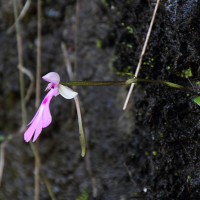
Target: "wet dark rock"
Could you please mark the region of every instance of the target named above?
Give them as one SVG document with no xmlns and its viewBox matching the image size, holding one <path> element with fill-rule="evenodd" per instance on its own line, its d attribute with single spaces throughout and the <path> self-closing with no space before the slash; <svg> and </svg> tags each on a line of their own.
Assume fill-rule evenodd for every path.
<svg viewBox="0 0 200 200">
<path fill-rule="evenodd" d="M 144 199 L 195 199 L 200 197 L 198 180 L 194 185 L 191 181 L 194 173 L 198 173 L 199 167 L 194 167 L 198 162 L 198 157 L 199 147 L 198 143 L 199 137 L 198 133 L 199 127 L 199 108 L 192 100 L 193 96 L 172 88 L 160 85 L 152 84 L 142 84 L 145 95 L 138 100 L 135 105 L 137 110 L 136 123 L 140 130 L 134 131 L 131 142 L 131 148 L 128 152 L 127 160 L 127 164 L 132 174 L 133 184 L 133 188 L 142 192 L 137 194 L 140 199 L 142 194 Z M 159 7 L 146 52 L 144 57 L 139 76 L 143 78 L 147 77 L 154 80 L 165 80 L 179 84 L 191 88 L 195 85 L 195 90 L 199 75 L 198 69 L 199 52 L 199 13 L 200 5 L 195 1 L 178 1 L 176 5 L 174 1 L 161 1 L 165 6 L 165 10 L 163 13 L 163 6 Z M 133 1 L 119 1 L 113 1 L 120 15 L 117 20 L 115 31 L 115 38 L 117 41 L 115 52 L 117 59 L 114 66 L 118 70 L 122 72 L 134 72 L 135 71 L 141 50 L 148 27 L 146 25 L 151 19 L 151 14 L 145 3 L 141 2 L 135 6 L 127 8 Z M 149 128 L 145 138 L 138 136 L 138 132 L 142 133 L 143 124 Z M 182 75 L 187 70 L 191 70 L 191 76 Z M 142 191 L 142 186 L 148 189 L 146 193 Z M 145 142 L 146 153 L 142 147 Z M 126 48 L 127 43 L 132 48 Z M 134 153 L 131 157 L 130 150 Z M 136 164 L 140 164 L 140 169 Z"/>
<path fill-rule="evenodd" d="M 156 199 L 161 200 L 174 199 L 186 199 L 195 200 L 200 198 L 199 155 L 199 122 L 200 114 L 198 105 L 193 102 L 194 95 L 172 88 L 155 84 L 140 83 L 135 88 L 131 98 L 129 108 L 125 113 L 121 110 L 127 91 L 125 87 L 78 87 L 79 97 L 82 108 L 84 126 L 88 140 L 88 150 L 90 154 L 91 170 L 96 181 L 97 195 L 96 199 L 110 200 L 121 199 Z M 115 0 L 100 1 L 96 0 L 87 1 L 83 0 L 80 6 L 80 22 L 78 32 L 78 80 L 121 80 L 127 77 L 119 78 L 111 72 L 109 68 L 123 75 L 127 72 L 135 72 L 136 68 L 152 15 L 155 1 Z M 200 2 L 187 0 L 183 1 L 167 1 L 163 0 L 160 4 L 147 48 L 139 74 L 140 77 L 156 80 L 164 80 L 179 84 L 192 89 L 198 90 L 200 47 L 199 27 L 200 21 Z M 40 151 L 43 168 L 51 184 L 57 199 L 75 199 L 83 192 L 85 187 L 89 190 L 90 199 L 94 199 L 92 196 L 93 186 L 87 167 L 88 163 L 85 158 L 81 159 L 77 118 L 73 119 L 70 125 L 66 126 L 68 120 L 71 116 L 72 101 L 66 101 L 59 96 L 51 100 L 51 112 L 54 120 L 49 127 L 44 129 L 40 137 Z M 0 135 L 5 136 L 18 130 L 21 124 L 21 115 L 19 85 L 17 65 L 17 50 L 15 32 L 7 33 L 8 29 L 14 22 L 11 2 L 4 1 L 0 9 L 0 40 L 1 44 L 0 55 L 1 62 L 0 67 Z M 56 2 L 51 1 L 43 2 L 42 43 L 42 76 L 52 70 L 58 72 L 64 81 L 68 80 L 60 44 L 64 42 L 71 53 L 70 57 L 73 67 L 75 51 L 74 44 L 76 27 L 75 22 L 75 1 L 66 1 L 60 0 Z M 34 157 L 29 145 L 24 142 L 21 136 L 6 145 L 5 166 L 0 194 L 0 199 L 31 199 L 34 194 Z M 24 66 L 28 68 L 35 74 L 37 38 L 37 24 L 36 20 L 37 8 L 36 3 L 32 1 L 29 12 L 21 22 L 24 56 Z M 34 116 L 35 90 L 27 104 L 28 122 Z M 43 180 L 40 180 L 40 199 L 49 199 L 49 195 Z M 29 86 L 29 79 L 25 76 L 25 89 Z M 47 83 L 42 81 L 42 96 Z"/>
</svg>

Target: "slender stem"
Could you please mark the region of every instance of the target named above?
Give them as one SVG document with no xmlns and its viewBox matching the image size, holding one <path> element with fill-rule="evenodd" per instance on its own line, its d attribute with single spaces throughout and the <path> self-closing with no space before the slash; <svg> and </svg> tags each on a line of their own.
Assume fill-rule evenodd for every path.
<svg viewBox="0 0 200 200">
<path fill-rule="evenodd" d="M 168 85 L 166 86 L 172 87 L 186 91 L 196 95 L 198 95 L 198 93 L 191 90 L 180 85 L 169 82 L 163 81 L 157 80 L 159 81 L 153 80 L 140 79 L 136 79 L 136 82 L 149 82 L 154 83 Z"/>
<path fill-rule="evenodd" d="M 161 84 L 168 85 L 166 86 L 172 87 L 186 91 L 196 95 L 198 95 L 198 93 L 191 90 L 180 85 L 173 83 L 165 81 L 155 80 L 141 79 L 135 78 L 131 78 L 133 79 L 129 79 L 126 81 L 83 81 L 71 82 L 73 81 L 67 82 L 60 82 L 60 84 L 68 86 L 101 86 L 121 85 L 128 85 L 134 83 L 143 82 L 147 82 Z"/>
<path fill-rule="evenodd" d="M 79 101 L 77 96 L 74 97 L 77 113 L 78 118 L 79 130 L 79 135 L 81 146 L 82 151 L 81 156 L 83 157 L 85 156 L 86 148 L 85 142 L 85 138 L 82 122 L 81 111 Z M 73 91 L 72 89 L 67 87 L 69 90 Z"/>
<path fill-rule="evenodd" d="M 74 80 L 74 76 L 71 65 L 67 49 L 65 44 L 64 43 L 63 41 L 61 44 L 61 47 L 63 54 L 64 61 L 66 66 L 66 70 L 68 74 L 69 78 L 70 81 Z"/>
<path fill-rule="evenodd" d="M 43 178 L 45 182 L 47 189 L 50 195 L 52 200 L 56 200 L 55 196 L 54 195 L 53 191 L 49 182 L 47 178 L 45 178 L 47 177 L 43 175 Z"/>
<path fill-rule="evenodd" d="M 87 152 L 85 160 L 86 164 L 86 168 L 91 179 L 92 185 L 92 194 L 93 198 L 96 198 L 98 194 L 97 183 L 96 178 L 93 172 L 91 165 L 90 147 L 89 142 L 90 140 L 89 139 L 90 133 L 89 135 L 89 131 L 86 127 L 85 130 L 86 142 L 87 148 Z"/>
<path fill-rule="evenodd" d="M 149 39 L 153 25 L 156 13 L 158 8 L 159 2 L 161 0 L 157 0 L 157 3 L 154 10 L 153 16 L 151 21 L 150 26 L 148 30 L 148 31 L 144 45 L 142 51 L 139 61 L 137 68 L 136 67 L 135 77 L 137 77 L 139 72 L 140 67 L 143 59 L 143 57 L 145 53 L 146 49 Z M 124 105 L 123 110 L 125 110 L 127 106 L 128 102 L 130 98 L 130 96 L 134 87 L 134 83 L 132 83 L 130 88 L 126 99 Z"/>
<path fill-rule="evenodd" d="M 34 156 L 38 164 L 41 165 L 40 158 L 39 154 L 33 142 L 30 141 L 29 143 L 34 154 Z"/>
<path fill-rule="evenodd" d="M 48 191 L 51 197 L 51 200 L 56 200 L 56 198 L 54 194 L 50 184 L 43 171 L 41 167 L 41 162 L 39 153 L 36 147 L 35 148 L 35 144 L 30 141 L 29 143 L 34 154 L 35 160 L 36 158 L 37 163 L 40 167 L 41 169 L 40 171 L 42 176 L 44 180 Z"/>
<path fill-rule="evenodd" d="M 79 103 L 78 98 L 76 95 L 74 98 L 76 106 L 78 119 L 79 129 L 79 134 L 81 146 L 82 152 L 81 154 L 83 158 L 85 156 L 86 148 L 85 143 L 85 139 L 84 132 L 82 124 L 81 112 Z"/>
<path fill-rule="evenodd" d="M 38 109 L 40 104 L 41 84 L 41 41 L 41 31 L 42 27 L 41 26 L 41 0 L 38 0 L 37 3 L 37 65 L 36 82 L 36 96 L 35 107 L 36 111 Z M 35 162 L 35 195 L 34 199 L 37 200 L 39 200 L 40 188 L 40 166 L 37 161 L 36 159 Z M 37 151 L 39 155 L 39 138 L 36 142 L 36 147 Z"/>
<path fill-rule="evenodd" d="M 38 12 L 37 15 L 37 66 L 36 83 L 36 100 L 35 105 L 36 109 L 38 109 L 40 102 L 40 96 L 41 80 L 41 0 L 38 0 L 37 7 Z"/>
<path fill-rule="evenodd" d="M 119 85 L 123 85 L 127 82 L 125 81 L 78 81 L 74 82 L 76 81 L 72 82 L 74 81 L 71 81 L 67 82 L 60 82 L 60 84 L 70 86 L 104 86 Z"/>
<path fill-rule="evenodd" d="M 17 20 L 18 22 L 22 20 L 26 14 L 31 4 L 31 0 L 27 0 L 22 10 L 21 9 L 21 13 L 19 15 Z M 11 33 L 12 33 L 15 27 L 15 22 L 6 32 L 10 34 Z"/>
<path fill-rule="evenodd" d="M 1 186 L 1 185 L 3 173 L 5 160 L 5 147 L 6 141 L 4 142 L 0 145 L 0 188 Z"/>
<path fill-rule="evenodd" d="M 78 52 L 78 38 L 79 22 L 79 18 L 80 4 L 79 0 L 76 0 L 76 24 L 75 39 L 75 67 L 74 72 L 73 76 L 74 75 L 73 79 L 76 80 L 77 78 L 78 61 L 78 56 L 77 58 Z"/>
<path fill-rule="evenodd" d="M 35 158 L 35 193 L 34 200 L 39 200 L 40 188 L 40 166 Z M 39 155 L 39 140 L 37 140 L 35 144 L 35 148 L 37 149 Z"/>
<path fill-rule="evenodd" d="M 18 18 L 18 13 L 17 4 L 16 0 L 13 0 L 14 9 L 15 23 L 17 39 L 18 58 L 18 66 L 20 70 L 19 70 L 20 88 L 21 103 L 22 115 L 22 124 L 25 125 L 27 124 L 26 120 L 27 118 L 26 114 L 25 97 L 24 80 L 24 76 L 22 72 L 23 62 L 23 52 L 21 35 L 20 30 L 19 21 L 17 20 Z"/>
</svg>

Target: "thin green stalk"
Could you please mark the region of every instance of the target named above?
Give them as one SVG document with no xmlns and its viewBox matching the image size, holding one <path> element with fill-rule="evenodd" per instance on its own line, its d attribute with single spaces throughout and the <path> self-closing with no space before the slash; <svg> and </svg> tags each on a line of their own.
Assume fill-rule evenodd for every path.
<svg viewBox="0 0 200 200">
<path fill-rule="evenodd" d="M 56 200 L 56 198 L 49 182 L 47 178 L 43 172 L 41 165 L 41 161 L 40 158 L 39 153 L 35 145 L 35 144 L 30 141 L 29 143 L 34 154 L 34 156 L 38 165 L 39 165 L 41 170 L 40 171 L 41 174 L 44 180 L 48 191 L 51 197 L 51 200 Z"/>
<path fill-rule="evenodd" d="M 182 90 L 189 92 L 193 94 L 198 95 L 198 93 L 191 90 L 182 86 L 171 82 L 156 80 L 140 79 L 136 79 L 135 83 L 136 82 L 149 82 L 158 84 L 162 84 L 167 85 L 167 86 L 176 88 Z M 130 78 L 127 82 L 126 80 L 126 84 L 130 84 L 129 81 L 130 80 L 134 81 L 135 78 L 131 79 Z"/>
<path fill-rule="evenodd" d="M 41 77 L 41 27 L 42 29 L 41 24 L 41 0 L 38 0 L 37 7 L 37 13 L 38 11 L 37 18 L 37 66 L 36 83 L 36 100 L 35 104 L 36 110 L 37 110 L 40 104 L 40 99 Z"/>
<path fill-rule="evenodd" d="M 125 85 L 126 81 L 71 81 L 67 82 L 60 82 L 60 84 L 70 86 L 104 86 L 119 85 Z"/>
<path fill-rule="evenodd" d="M 43 175 L 43 178 L 45 182 L 47 189 L 50 195 L 52 200 L 56 200 L 55 196 L 54 195 L 53 191 L 49 182 L 47 178 L 45 178 L 47 177 Z"/>
<path fill-rule="evenodd" d="M 40 186 L 40 165 L 38 163 L 36 159 L 35 160 L 35 193 L 34 200 L 39 200 Z M 35 144 L 36 149 L 37 149 L 39 155 L 39 140 L 37 140 Z"/>
<path fill-rule="evenodd" d="M 173 83 L 165 81 L 156 80 L 140 79 L 136 78 L 132 78 L 125 81 L 78 81 L 60 82 L 60 84 L 68 86 L 103 86 L 120 85 L 129 85 L 133 83 L 144 82 L 149 82 L 154 83 L 168 85 L 166 86 L 172 87 L 186 91 L 196 95 L 198 95 L 198 93 L 191 90 L 180 85 Z"/>
<path fill-rule="evenodd" d="M 32 144 L 34 143 L 30 141 L 29 143 L 34 154 L 34 156 L 38 164 L 41 165 L 40 161 L 40 157 L 38 152 L 34 144 Z"/>
<path fill-rule="evenodd" d="M 17 4 L 16 0 L 13 0 L 14 12 L 15 19 L 15 23 L 17 39 L 18 58 L 19 62 L 18 64 L 19 70 L 20 88 L 21 103 L 22 115 L 22 124 L 25 125 L 27 124 L 26 120 L 27 120 L 26 108 L 25 103 L 25 95 L 24 80 L 24 76 L 22 72 L 23 62 L 23 53 L 22 42 L 20 30 L 19 21 L 17 20 L 18 18 L 18 13 Z"/>
<path fill-rule="evenodd" d="M 83 131 L 82 121 L 81 112 L 79 103 L 78 98 L 76 95 L 74 98 L 76 106 L 78 119 L 79 129 L 79 134 L 81 146 L 82 151 L 81 156 L 84 157 L 85 155 L 86 149 L 85 142 L 84 129 Z"/>
<path fill-rule="evenodd" d="M 37 5 L 37 41 L 37 66 L 36 83 L 36 96 L 35 107 L 36 111 L 38 109 L 40 104 L 41 84 L 41 27 L 41 0 L 38 0 Z M 40 180 L 40 164 L 39 166 L 36 160 L 35 163 L 35 200 L 39 200 L 40 186 L 39 182 Z M 39 138 L 36 142 L 36 147 L 39 154 Z"/>
</svg>

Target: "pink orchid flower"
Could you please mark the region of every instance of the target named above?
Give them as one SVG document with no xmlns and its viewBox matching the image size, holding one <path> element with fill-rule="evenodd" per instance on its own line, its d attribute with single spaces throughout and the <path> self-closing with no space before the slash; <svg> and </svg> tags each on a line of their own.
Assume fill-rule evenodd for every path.
<svg viewBox="0 0 200 200">
<path fill-rule="evenodd" d="M 60 76 L 55 72 L 51 72 L 46 75 L 42 77 L 45 81 L 50 82 L 47 87 L 45 91 L 49 91 L 42 102 L 37 112 L 32 120 L 28 125 L 30 125 L 30 126 L 24 134 L 24 140 L 27 142 L 29 142 L 34 134 L 33 142 L 37 139 L 43 128 L 47 127 L 51 122 L 52 120 L 52 118 L 49 107 L 50 102 L 53 96 L 56 96 L 60 94 L 65 98 L 67 99 L 71 99 L 75 97 L 78 93 L 75 92 L 68 88 L 64 86 L 59 84 L 60 80 Z"/>
<path fill-rule="evenodd" d="M 44 128 L 46 127 L 51 123 L 52 119 L 52 118 L 49 107 L 50 102 L 53 96 L 62 95 L 65 99 L 70 99 L 74 98 L 77 110 L 78 119 L 79 127 L 79 133 L 82 151 L 82 155 L 84 158 L 85 152 L 85 138 L 83 129 L 82 124 L 81 113 L 78 98 L 76 97 L 78 93 L 74 91 L 67 87 L 60 84 L 60 77 L 58 73 L 54 72 L 51 72 L 46 75 L 42 77 L 45 81 L 50 82 L 45 90 L 45 91 L 49 91 L 42 102 L 37 112 L 34 117 L 28 125 L 30 125 L 26 132 L 24 134 L 24 139 L 27 143 L 28 142 L 30 141 L 33 135 L 34 135 L 33 142 L 37 139 L 41 132 L 43 127 Z"/>
<path fill-rule="evenodd" d="M 62 95 L 65 99 L 70 99 L 74 98 L 77 110 L 78 119 L 79 127 L 79 133 L 82 151 L 82 155 L 84 158 L 85 154 L 85 138 L 83 129 L 82 124 L 81 114 L 79 102 L 77 97 L 78 93 L 74 91 L 67 87 L 60 84 L 60 77 L 58 73 L 54 72 L 51 72 L 46 75 L 42 77 L 45 81 L 50 82 L 45 90 L 45 91 L 49 91 L 42 102 L 37 112 L 34 117 L 28 125 L 30 125 L 29 127 L 24 134 L 24 139 L 27 143 L 28 142 L 30 141 L 33 135 L 34 135 L 33 142 L 37 139 L 41 132 L 43 127 L 44 128 L 46 127 L 51 123 L 52 119 L 52 118 L 49 107 L 50 102 L 53 96 Z"/>
</svg>

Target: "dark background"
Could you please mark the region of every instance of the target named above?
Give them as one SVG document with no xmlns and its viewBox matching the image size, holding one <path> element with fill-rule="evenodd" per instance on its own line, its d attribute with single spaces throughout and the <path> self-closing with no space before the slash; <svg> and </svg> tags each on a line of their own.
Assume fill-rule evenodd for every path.
<svg viewBox="0 0 200 200">
<path fill-rule="evenodd" d="M 199 128 L 199 107 L 192 100 L 195 96 L 177 89 L 157 84 L 139 83 L 135 88 L 126 112 L 122 109 L 129 87 L 121 86 L 99 87 L 90 86 L 77 88 L 81 105 L 83 124 L 87 140 L 87 154 L 85 158 L 81 157 L 77 117 L 72 117 L 71 112 L 73 100 L 64 100 L 61 96 L 52 99 L 50 106 L 53 122 L 40 134 L 40 153 L 42 166 L 58 200 L 64 199 L 69 200 L 78 199 L 82 193 L 82 199 L 110 200 L 147 199 L 199 199 L 200 195 Z M 76 22 L 76 1 L 70 0 L 64 0 L 52 1 L 42 1 L 42 76 L 52 71 L 59 73 L 62 81 L 69 81 L 61 48 L 61 42 L 64 42 L 69 52 L 72 67 L 75 61 L 75 32 L 78 31 L 77 67 L 77 77 L 78 81 L 87 80 L 125 80 L 129 77 L 124 73 L 135 71 L 153 13 L 155 2 L 146 0 L 136 1 L 112 0 L 108 1 L 92 0 L 80 0 L 79 24 L 77 29 Z M 166 80 L 189 88 L 198 91 L 200 44 L 200 3 L 192 0 L 160 1 L 150 38 L 140 71 L 139 77 L 154 80 Z M 0 0 L 0 124 L 0 135 L 5 137 L 16 132 L 21 126 L 21 111 L 17 47 L 15 29 L 7 31 L 14 23 L 14 19 L 12 1 Z M 25 143 L 22 135 L 9 141 L 5 147 L 5 164 L 0 193 L 0 200 L 34 199 L 34 156 L 29 145 Z M 37 24 L 37 2 L 33 0 L 26 15 L 20 23 L 23 44 L 24 66 L 36 75 Z M 35 89 L 27 105 L 28 121 L 35 115 Z M 46 200 L 50 198 L 42 177 L 40 183 L 40 200 Z M 46 82 L 41 80 L 41 101 L 45 94 Z M 29 79 L 25 75 L 25 87 L 27 92 L 30 83 Z M 20 11 L 26 1 L 18 1 Z"/>
</svg>

